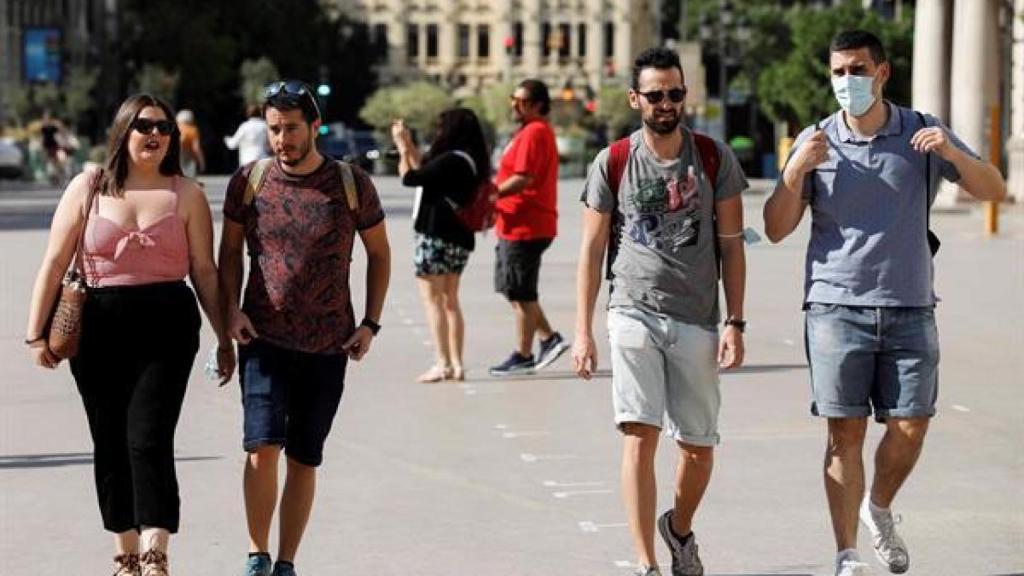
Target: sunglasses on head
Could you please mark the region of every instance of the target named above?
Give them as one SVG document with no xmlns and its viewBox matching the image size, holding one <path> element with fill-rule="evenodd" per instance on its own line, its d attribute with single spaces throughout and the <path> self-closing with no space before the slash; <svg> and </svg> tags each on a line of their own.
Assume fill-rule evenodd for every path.
<svg viewBox="0 0 1024 576">
<path fill-rule="evenodd" d="M 305 83 L 295 80 L 289 80 L 287 81 L 278 81 L 267 85 L 264 89 L 264 101 L 269 103 L 272 100 L 283 100 L 288 103 L 294 105 L 298 105 L 301 99 L 306 99 L 316 111 L 319 117 L 319 108 L 314 97 L 309 88 Z"/>
<path fill-rule="evenodd" d="M 685 88 L 674 88 L 667 91 L 658 90 L 645 92 L 636 92 L 646 99 L 649 104 L 657 104 L 663 101 L 666 95 L 671 102 L 676 104 L 680 103 L 685 99 L 687 92 Z"/>
<path fill-rule="evenodd" d="M 155 127 L 160 135 L 166 136 L 171 134 L 175 128 L 175 123 L 168 119 L 155 120 L 143 118 L 136 118 L 132 124 L 132 128 L 141 134 L 150 135 Z"/>
</svg>

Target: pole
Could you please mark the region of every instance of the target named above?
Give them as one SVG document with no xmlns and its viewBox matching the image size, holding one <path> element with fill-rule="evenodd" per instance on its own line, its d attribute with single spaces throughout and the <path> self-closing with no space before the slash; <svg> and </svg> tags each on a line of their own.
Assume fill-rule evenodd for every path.
<svg viewBox="0 0 1024 576">
<path fill-rule="evenodd" d="M 727 6 L 727 0 L 719 0 L 719 25 L 717 30 L 718 36 L 719 66 L 719 91 L 721 102 L 721 113 L 722 141 L 728 143 L 728 101 L 727 92 L 728 88 L 727 75 L 726 52 L 726 31 L 723 16 Z"/>
</svg>

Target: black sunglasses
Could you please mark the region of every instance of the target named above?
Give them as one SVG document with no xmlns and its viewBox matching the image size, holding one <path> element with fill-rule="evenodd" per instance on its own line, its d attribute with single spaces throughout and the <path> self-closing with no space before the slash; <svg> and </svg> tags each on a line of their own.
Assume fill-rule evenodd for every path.
<svg viewBox="0 0 1024 576">
<path fill-rule="evenodd" d="M 159 134 L 165 136 L 170 135 L 176 127 L 175 123 L 170 120 L 164 119 L 158 120 L 154 120 L 143 118 L 136 118 L 132 124 L 132 128 L 141 134 L 150 135 L 155 127 Z"/>
<path fill-rule="evenodd" d="M 667 91 L 660 91 L 660 90 L 644 92 L 636 92 L 646 99 L 649 104 L 656 104 L 662 102 L 666 95 L 671 102 L 677 104 L 683 102 L 688 91 L 684 88 L 674 88 Z"/>
<path fill-rule="evenodd" d="M 316 100 L 307 85 L 301 81 L 293 80 L 287 81 L 278 81 L 267 85 L 264 89 L 264 101 L 269 103 L 272 100 L 282 100 L 287 103 L 293 105 L 298 105 L 301 99 L 305 99 L 311 104 L 318 117 L 321 115 Z"/>
</svg>

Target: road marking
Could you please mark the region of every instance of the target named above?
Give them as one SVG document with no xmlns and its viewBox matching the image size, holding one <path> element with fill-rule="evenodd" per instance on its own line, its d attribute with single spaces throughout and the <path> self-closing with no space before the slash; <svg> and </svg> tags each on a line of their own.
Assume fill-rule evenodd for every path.
<svg viewBox="0 0 1024 576">
<path fill-rule="evenodd" d="M 600 481 L 569 482 L 562 482 L 551 480 L 545 480 L 542 484 L 546 487 L 563 488 L 586 487 L 597 487 L 606 485 L 606 482 Z"/>
<path fill-rule="evenodd" d="M 423 341 L 422 339 L 422 344 L 427 347 L 431 347 L 433 343 L 432 341 L 428 339 L 424 339 Z"/>
<path fill-rule="evenodd" d="M 627 527 L 627 524 L 623 523 L 597 524 L 591 521 L 579 521 L 578 525 L 582 532 L 595 533 L 601 530 L 608 529 L 618 529 Z"/>
<path fill-rule="evenodd" d="M 550 436 L 550 432 L 546 431 L 507 431 L 501 434 L 504 439 L 514 439 L 522 437 Z"/>
<path fill-rule="evenodd" d="M 559 499 L 564 499 L 575 496 L 586 495 L 611 494 L 613 490 L 607 489 L 596 489 L 594 490 L 561 491 L 553 492 L 552 496 Z"/>
<path fill-rule="evenodd" d="M 785 339 L 784 338 L 783 343 L 789 346 L 795 346 L 795 341 L 791 339 Z"/>
<path fill-rule="evenodd" d="M 494 427 L 494 429 L 499 430 L 505 430 L 509 427 L 507 425 L 503 424 L 496 424 Z"/>
<path fill-rule="evenodd" d="M 503 394 L 506 392 L 501 389 L 479 389 L 470 384 L 460 384 L 459 387 L 463 390 L 464 394 L 468 396 L 472 396 L 482 394 Z"/>
<path fill-rule="evenodd" d="M 618 568 L 631 568 L 633 567 L 633 563 L 629 561 L 622 560 L 614 561 L 614 565 Z"/>
<path fill-rule="evenodd" d="M 402 319 L 402 323 L 406 325 L 411 325 L 414 323 L 413 319 L 407 317 Z"/>
<path fill-rule="evenodd" d="M 972 411 L 968 408 L 962 405 L 957 404 L 953 404 L 951 407 L 955 410 L 961 412 L 968 413 Z"/>
<path fill-rule="evenodd" d="M 525 462 L 530 463 L 540 461 L 565 460 L 578 459 L 579 456 L 572 454 L 550 455 L 544 455 L 528 453 L 521 453 L 520 458 Z"/>
</svg>

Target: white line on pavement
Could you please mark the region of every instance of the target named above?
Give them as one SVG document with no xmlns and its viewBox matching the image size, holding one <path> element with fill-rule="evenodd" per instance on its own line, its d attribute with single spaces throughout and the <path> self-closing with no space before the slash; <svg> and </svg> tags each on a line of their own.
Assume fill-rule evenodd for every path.
<svg viewBox="0 0 1024 576">
<path fill-rule="evenodd" d="M 530 463 L 540 461 L 562 460 L 579 459 L 578 455 L 571 454 L 551 455 L 543 455 L 528 453 L 521 453 L 520 458 L 525 462 Z"/>
<path fill-rule="evenodd" d="M 594 490 L 585 490 L 563 491 L 557 491 L 552 493 L 552 496 L 559 499 L 564 499 L 575 496 L 588 495 L 609 494 L 613 491 L 609 489 L 596 489 Z"/>
<path fill-rule="evenodd" d="M 599 524 L 591 521 L 579 521 L 578 525 L 582 532 L 595 533 L 603 529 L 613 529 L 624 528 L 628 525 L 624 523 Z"/>
<path fill-rule="evenodd" d="M 508 431 L 501 434 L 504 439 L 514 439 L 522 437 L 526 437 L 549 436 L 551 432 L 545 431 Z"/>
<path fill-rule="evenodd" d="M 565 482 L 561 482 L 553 480 L 546 480 L 542 483 L 546 487 L 565 488 L 588 487 L 606 486 L 606 482 L 602 481 Z"/>
<path fill-rule="evenodd" d="M 968 408 L 962 405 L 957 404 L 953 404 L 951 407 L 955 410 L 961 412 L 968 413 L 972 411 Z"/>
</svg>

